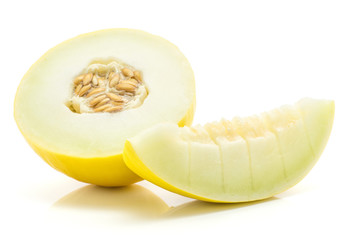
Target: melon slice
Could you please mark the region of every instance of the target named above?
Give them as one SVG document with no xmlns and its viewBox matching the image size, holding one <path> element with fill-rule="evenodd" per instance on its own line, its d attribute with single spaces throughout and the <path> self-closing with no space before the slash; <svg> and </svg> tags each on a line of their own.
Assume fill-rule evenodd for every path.
<svg viewBox="0 0 346 240">
<path fill-rule="evenodd" d="M 81 35 L 57 45 L 42 56 L 27 72 L 21 82 L 16 95 L 14 116 L 20 130 L 33 149 L 51 166 L 71 177 L 84 182 L 105 186 L 120 186 L 133 183 L 142 179 L 127 168 L 123 161 L 122 150 L 126 139 L 134 136 L 142 130 L 163 122 L 171 122 L 183 126 L 192 122 L 195 106 L 195 89 L 193 72 L 187 60 L 176 46 L 164 39 L 139 30 L 123 29 L 109 29 Z"/>
<path fill-rule="evenodd" d="M 168 190 L 190 197 L 202 200 L 216 202 L 243 202 L 268 198 L 289 188 L 298 183 L 312 168 L 320 156 L 326 144 L 332 128 L 334 113 L 334 102 L 327 100 L 304 99 L 291 106 L 286 106 L 250 117 L 241 118 L 237 117 L 231 121 L 223 120 L 194 127 L 180 127 L 171 123 L 165 123 L 159 124 L 126 141 L 124 152 L 125 162 L 130 169 L 143 178 Z"/>
</svg>

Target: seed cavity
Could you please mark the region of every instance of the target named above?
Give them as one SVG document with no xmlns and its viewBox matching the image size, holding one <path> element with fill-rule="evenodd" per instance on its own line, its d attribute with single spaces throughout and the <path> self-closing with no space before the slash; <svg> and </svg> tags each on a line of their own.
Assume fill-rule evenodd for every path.
<svg viewBox="0 0 346 240">
<path fill-rule="evenodd" d="M 100 95 L 90 101 L 90 106 L 92 107 L 100 102 L 107 97 L 105 96 L 107 95 L 102 94 L 104 95 Z"/>
<path fill-rule="evenodd" d="M 86 85 L 90 83 L 93 77 L 93 74 L 91 73 L 87 73 L 89 74 L 86 74 L 83 80 L 83 85 Z"/>
<path fill-rule="evenodd" d="M 84 86 L 83 86 L 79 92 L 79 94 L 77 95 L 82 96 L 92 87 L 91 84 L 89 84 Z"/>
<path fill-rule="evenodd" d="M 104 92 L 106 89 L 104 88 L 95 88 L 93 89 L 88 93 L 86 97 L 88 98 L 89 97 L 96 94 Z"/>
<path fill-rule="evenodd" d="M 123 102 L 123 98 L 121 96 L 117 95 L 114 93 L 106 93 L 107 96 L 112 100 L 118 102 Z"/>
<path fill-rule="evenodd" d="M 143 80 L 141 72 L 133 67 L 118 61 L 114 61 L 108 64 L 98 64 L 98 63 L 89 65 L 85 71 L 73 79 L 73 86 L 71 99 L 66 104 L 70 110 L 76 113 L 99 113 L 103 112 L 108 113 L 113 113 L 122 111 L 140 106 L 148 94 L 148 92 Z"/>
<path fill-rule="evenodd" d="M 97 104 L 96 104 L 95 108 L 99 108 L 99 107 L 104 105 L 110 101 L 110 99 L 108 98 L 104 98 L 104 99 Z"/>
<path fill-rule="evenodd" d="M 120 79 L 120 75 L 116 73 L 112 72 L 111 72 L 110 76 L 111 76 L 109 79 L 110 85 L 109 83 L 110 87 L 114 87 L 118 84 Z"/>
<path fill-rule="evenodd" d="M 81 83 L 79 84 L 77 84 L 79 85 L 75 87 L 75 92 L 74 90 L 75 95 L 78 95 L 80 91 L 83 86 L 83 84 Z"/>
<path fill-rule="evenodd" d="M 131 84 L 130 84 L 126 82 L 121 82 L 123 83 L 119 83 L 116 87 L 117 90 L 124 91 L 132 93 L 135 91 L 136 87 Z"/>
<path fill-rule="evenodd" d="M 116 112 L 121 110 L 122 108 L 122 106 L 111 106 L 113 107 L 109 107 L 104 110 L 106 112 Z"/>
<path fill-rule="evenodd" d="M 94 75 L 92 81 L 93 85 L 96 86 L 98 85 L 98 80 L 96 76 L 97 75 Z"/>
<path fill-rule="evenodd" d="M 141 75 L 139 71 L 134 71 L 134 78 L 139 82 L 143 81 L 142 80 L 142 79 Z"/>
<path fill-rule="evenodd" d="M 83 74 L 75 78 L 74 83 L 76 85 L 77 85 L 84 79 L 85 75 L 86 74 Z"/>
<path fill-rule="evenodd" d="M 111 104 L 107 104 L 100 106 L 94 109 L 95 112 L 102 112 L 108 108 L 112 107 Z"/>
<path fill-rule="evenodd" d="M 124 76 L 129 77 L 133 77 L 134 76 L 134 72 L 131 70 L 127 68 L 124 68 L 121 70 L 124 75 Z"/>
</svg>

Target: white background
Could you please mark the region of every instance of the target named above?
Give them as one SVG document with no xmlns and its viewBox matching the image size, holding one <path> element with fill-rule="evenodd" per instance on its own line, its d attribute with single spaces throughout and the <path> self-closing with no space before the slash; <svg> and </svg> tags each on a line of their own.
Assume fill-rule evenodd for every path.
<svg viewBox="0 0 346 240">
<path fill-rule="evenodd" d="M 346 174 L 345 144 L 346 100 L 345 92 L 346 70 L 346 1 L 294 1 L 186 1 L 100 1 L 37 1 L 26 1 L 2 1 L 0 5 L 1 42 L 0 47 L 2 90 L 0 96 L 2 105 L 1 118 L 1 156 L 0 239 L 159 239 L 315 239 L 346 239 L 346 196 L 345 192 Z M 13 117 L 13 102 L 16 89 L 22 77 L 31 65 L 48 49 L 65 40 L 80 34 L 101 29 L 118 27 L 135 28 L 162 36 L 178 46 L 190 61 L 195 72 L 197 92 L 197 108 L 194 123 L 204 123 L 209 121 L 261 112 L 288 103 L 293 103 L 303 97 L 327 98 L 336 100 L 336 112 L 334 126 L 330 140 L 319 162 L 305 179 L 293 188 L 266 201 L 240 204 L 209 204 L 179 196 L 161 189 L 145 181 L 131 187 L 119 189 L 105 189 L 78 182 L 52 169 L 31 150 L 17 129 Z"/>
</svg>

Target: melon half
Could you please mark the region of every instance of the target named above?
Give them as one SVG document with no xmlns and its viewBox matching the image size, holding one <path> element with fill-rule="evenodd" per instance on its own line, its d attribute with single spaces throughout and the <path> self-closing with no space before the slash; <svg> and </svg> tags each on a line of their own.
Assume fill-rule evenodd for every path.
<svg viewBox="0 0 346 240">
<path fill-rule="evenodd" d="M 327 100 L 304 99 L 291 106 L 286 106 L 250 117 L 241 118 L 237 117 L 230 121 L 224 120 L 194 127 L 179 127 L 175 124 L 169 123 L 159 124 L 128 140 L 125 145 L 124 154 L 125 163 L 134 172 L 143 178 L 168 190 L 190 197 L 206 201 L 219 202 L 243 202 L 268 198 L 289 188 L 298 183 L 312 168 L 320 156 L 325 147 L 332 128 L 334 113 L 334 102 Z"/>
<path fill-rule="evenodd" d="M 84 182 L 105 186 L 120 186 L 133 183 L 142 179 L 127 168 L 122 157 L 122 151 L 126 139 L 134 136 L 141 131 L 162 122 L 171 122 L 181 126 L 188 125 L 192 122 L 195 106 L 195 96 L 194 75 L 189 63 L 177 47 L 164 39 L 139 30 L 123 29 L 109 29 L 81 35 L 64 42 L 49 50 L 30 68 L 23 78 L 17 91 L 14 107 L 14 116 L 20 130 L 29 144 L 49 165 L 71 177 Z"/>
</svg>

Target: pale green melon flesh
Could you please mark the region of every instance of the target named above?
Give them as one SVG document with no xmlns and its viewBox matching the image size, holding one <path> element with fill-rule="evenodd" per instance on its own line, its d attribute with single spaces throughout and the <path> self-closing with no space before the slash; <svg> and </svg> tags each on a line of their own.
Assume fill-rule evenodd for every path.
<svg viewBox="0 0 346 240">
<path fill-rule="evenodd" d="M 249 201 L 267 198 L 285 190 L 299 182 L 312 168 L 321 154 L 326 144 L 331 131 L 334 115 L 334 102 L 326 100 L 304 99 L 292 106 L 285 106 L 275 110 L 246 118 L 235 118 L 231 121 L 222 121 L 192 128 L 186 127 L 180 128 L 171 123 L 161 124 L 146 130 L 129 141 L 140 161 L 149 169 L 151 173 L 132 168 L 133 171 L 145 178 L 156 179 L 144 174 L 152 174 L 167 184 L 161 186 L 181 194 L 188 193 L 205 200 L 224 202 L 234 202 Z M 127 163 L 132 159 L 126 159 Z M 132 164 L 127 165 L 131 168 Z"/>
<path fill-rule="evenodd" d="M 177 47 L 162 38 L 142 31 L 130 29 L 109 29 L 81 35 L 62 43 L 50 50 L 33 65 L 23 78 L 17 92 L 15 104 L 15 119 L 22 133 L 36 145 L 50 152 L 85 158 L 106 157 L 121 154 L 125 140 L 150 127 L 160 122 L 170 121 L 176 123 L 183 119 L 193 104 L 195 97 L 193 72 L 187 60 Z M 73 80 L 82 73 L 86 73 L 86 69 L 92 64 L 108 64 L 114 62 L 121 62 L 132 67 L 141 72 L 148 94 L 138 108 L 131 108 L 115 113 L 87 113 L 77 114 L 64 104 L 70 101 L 73 91 Z"/>
</svg>

